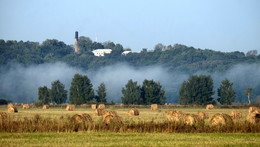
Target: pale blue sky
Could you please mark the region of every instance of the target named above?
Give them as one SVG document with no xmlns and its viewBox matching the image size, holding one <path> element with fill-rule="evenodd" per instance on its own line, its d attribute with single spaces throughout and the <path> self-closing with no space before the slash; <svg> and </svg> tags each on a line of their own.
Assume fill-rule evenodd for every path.
<svg viewBox="0 0 260 147">
<path fill-rule="evenodd" d="M 260 0 L 0 0 L 0 39 L 9 40 L 37 41 L 41 42 L 47 39 L 57 39 L 68 44 L 73 44 L 74 40 L 74 32 L 77 30 L 80 36 L 87 36 L 94 40 L 97 33 L 98 41 L 103 42 L 109 40 L 123 45 L 137 51 L 143 48 L 152 49 L 156 43 L 162 43 L 166 45 L 178 43 L 203 49 L 206 48 L 227 52 L 236 50 L 246 52 L 253 49 L 260 51 Z"/>
</svg>

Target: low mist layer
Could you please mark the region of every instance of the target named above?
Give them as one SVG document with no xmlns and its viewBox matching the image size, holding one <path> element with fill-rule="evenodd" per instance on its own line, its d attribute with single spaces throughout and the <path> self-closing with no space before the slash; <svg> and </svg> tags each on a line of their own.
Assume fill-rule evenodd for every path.
<svg viewBox="0 0 260 147">
<path fill-rule="evenodd" d="M 38 98 L 38 88 L 41 86 L 46 86 L 51 87 L 51 82 L 58 80 L 65 84 L 65 88 L 69 91 L 70 84 L 74 74 L 78 73 L 87 75 L 93 84 L 95 91 L 102 81 L 105 83 L 107 90 L 107 96 L 108 102 L 113 101 L 117 103 L 121 103 L 121 91 L 129 79 L 132 79 L 141 85 L 144 79 L 159 81 L 165 90 L 166 92 L 167 102 L 176 103 L 178 102 L 178 91 L 181 84 L 184 80 L 187 80 L 190 75 L 179 72 L 168 72 L 168 69 L 158 66 L 152 66 L 140 68 L 136 68 L 125 64 L 117 64 L 110 66 L 103 67 L 96 71 L 86 71 L 69 66 L 64 63 L 56 63 L 52 64 L 41 64 L 41 65 L 25 67 L 18 64 L 11 66 L 11 68 L 1 68 L 0 82 L 0 97 L 10 99 L 14 102 L 35 102 Z M 243 96 L 243 90 L 250 87 L 251 88 L 260 87 L 260 65 L 254 64 L 235 65 L 233 68 L 225 72 L 211 74 L 215 85 L 215 90 L 219 87 L 221 80 L 226 78 L 234 83 L 234 87 L 238 95 L 237 101 L 246 102 L 246 97 Z M 256 88 L 255 95 L 260 95 Z"/>
</svg>

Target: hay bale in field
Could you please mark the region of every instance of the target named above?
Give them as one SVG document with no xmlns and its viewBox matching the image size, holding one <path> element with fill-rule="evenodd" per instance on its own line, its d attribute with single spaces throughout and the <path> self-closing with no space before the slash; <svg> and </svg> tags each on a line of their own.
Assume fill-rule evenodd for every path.
<svg viewBox="0 0 260 147">
<path fill-rule="evenodd" d="M 246 119 L 249 123 L 253 124 L 258 123 L 260 122 L 260 108 L 256 107 L 249 107 L 248 113 L 249 112 Z"/>
<path fill-rule="evenodd" d="M 19 110 L 15 107 L 9 107 L 8 110 L 8 112 L 13 113 L 17 113 L 18 111 Z"/>
<path fill-rule="evenodd" d="M 247 116 L 246 120 L 250 123 L 253 124 L 260 123 L 260 113 L 249 113 Z"/>
<path fill-rule="evenodd" d="M 138 116 L 139 114 L 139 110 L 137 109 L 131 109 L 128 111 L 128 115 L 131 116 Z"/>
<path fill-rule="evenodd" d="M 66 108 L 67 111 L 74 111 L 75 107 L 75 105 L 67 105 Z"/>
<path fill-rule="evenodd" d="M 121 117 L 112 115 L 105 115 L 102 120 L 104 124 L 105 123 L 107 125 L 112 123 L 119 124 L 123 124 L 122 119 Z"/>
<path fill-rule="evenodd" d="M 6 112 L 0 112 L 0 119 L 4 120 L 7 119 L 8 115 Z"/>
<path fill-rule="evenodd" d="M 98 107 L 98 109 L 105 109 L 105 104 L 99 104 Z"/>
<path fill-rule="evenodd" d="M 7 108 L 12 107 L 13 107 L 15 106 L 11 103 L 10 102 L 7 106 Z"/>
<path fill-rule="evenodd" d="M 98 116 L 102 116 L 104 111 L 105 110 L 101 109 L 97 108 L 99 109 L 95 109 L 94 114 Z"/>
<path fill-rule="evenodd" d="M 103 118 L 108 115 L 118 116 L 117 112 L 115 111 L 107 111 L 103 110 L 103 116 L 102 114 Z"/>
<path fill-rule="evenodd" d="M 29 104 L 23 104 L 22 107 L 22 109 L 29 109 L 30 108 Z"/>
<path fill-rule="evenodd" d="M 260 108 L 256 107 L 249 107 L 248 113 L 260 113 Z"/>
<path fill-rule="evenodd" d="M 184 114 L 180 111 L 172 110 L 168 110 L 170 111 L 166 111 L 166 116 L 168 120 L 169 121 L 174 122 L 178 122 L 183 121 L 183 118 Z"/>
<path fill-rule="evenodd" d="M 231 111 L 230 114 L 231 118 L 234 119 L 241 119 L 242 117 L 242 113 L 238 111 Z"/>
<path fill-rule="evenodd" d="M 156 104 L 151 104 L 151 110 L 157 110 L 158 109 L 158 105 Z"/>
<path fill-rule="evenodd" d="M 93 121 L 92 117 L 88 114 L 86 113 L 81 114 L 83 117 L 85 121 L 89 122 L 93 122 Z"/>
<path fill-rule="evenodd" d="M 109 124 L 113 122 L 113 123 L 122 124 L 123 122 L 122 123 L 122 118 L 118 115 L 116 111 L 104 111 L 103 113 L 102 120 L 105 124 Z"/>
<path fill-rule="evenodd" d="M 92 110 L 96 110 L 97 109 L 97 105 L 95 104 L 91 104 L 91 108 Z"/>
<path fill-rule="evenodd" d="M 198 121 L 198 117 L 196 115 L 190 114 L 184 114 L 183 117 L 184 124 L 189 125 L 193 125 Z"/>
<path fill-rule="evenodd" d="M 211 104 L 207 104 L 209 105 L 206 105 L 206 109 L 209 110 L 210 109 L 214 109 L 214 105 Z"/>
<path fill-rule="evenodd" d="M 76 114 L 72 116 L 72 121 L 73 121 L 77 123 L 88 122 L 92 123 L 93 121 L 93 120 L 89 114 L 85 113 L 81 114 Z"/>
<path fill-rule="evenodd" d="M 43 109 L 49 109 L 49 105 L 43 105 Z"/>
<path fill-rule="evenodd" d="M 208 114 L 207 113 L 202 111 L 198 111 L 197 114 L 198 119 L 200 120 L 204 120 L 209 118 Z"/>
<path fill-rule="evenodd" d="M 216 113 L 218 114 L 213 115 L 213 116 L 210 121 L 210 124 L 213 126 L 220 126 L 229 125 L 233 125 L 233 121 L 230 115 L 226 114 L 221 113 L 223 114 Z"/>
</svg>

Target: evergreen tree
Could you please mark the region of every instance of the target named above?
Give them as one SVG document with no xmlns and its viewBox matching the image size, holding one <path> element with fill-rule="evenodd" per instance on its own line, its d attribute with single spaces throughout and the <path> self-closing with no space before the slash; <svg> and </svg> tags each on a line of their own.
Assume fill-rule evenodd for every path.
<svg viewBox="0 0 260 147">
<path fill-rule="evenodd" d="M 159 82 L 156 82 L 152 80 L 148 80 L 146 78 L 143 82 L 142 89 L 142 97 L 145 105 L 146 104 L 164 104 L 165 102 L 165 92 L 162 88 L 162 87 Z"/>
<path fill-rule="evenodd" d="M 211 103 L 214 103 L 212 96 L 214 94 L 213 87 L 213 81 L 211 77 L 212 76 L 198 75 L 200 76 L 194 75 L 188 79 L 188 81 L 183 82 L 179 91 L 179 96 L 180 104 L 198 104 L 203 105 Z"/>
<path fill-rule="evenodd" d="M 136 83 L 138 82 L 133 82 L 132 78 L 131 80 L 129 80 L 127 84 L 126 84 L 124 88 L 122 88 L 122 92 L 123 96 L 121 98 L 123 103 L 126 104 L 143 104 L 143 101 L 141 97 L 141 90 L 140 86 Z"/>
<path fill-rule="evenodd" d="M 52 81 L 52 86 L 50 92 L 51 100 L 56 103 L 58 104 L 65 103 L 67 99 L 67 90 L 65 90 L 65 85 L 63 84 L 58 80 L 57 80 L 53 82 Z"/>
<path fill-rule="evenodd" d="M 92 87 L 93 87 L 89 78 L 86 76 L 78 74 L 75 74 L 72 80 L 70 90 L 70 100 L 72 104 L 82 104 L 90 101 L 93 100 L 94 95 L 94 91 Z"/>
<path fill-rule="evenodd" d="M 106 88 L 104 83 L 101 83 L 100 86 L 99 85 L 97 92 L 96 90 L 97 94 L 96 99 L 97 102 L 101 102 L 106 103 L 107 102 L 106 97 Z"/>
<path fill-rule="evenodd" d="M 48 104 L 50 101 L 50 89 L 49 89 L 45 86 L 41 87 L 39 87 L 38 90 L 38 99 L 44 104 Z"/>
<path fill-rule="evenodd" d="M 222 104 L 226 104 L 231 105 L 232 103 L 233 102 L 234 102 L 236 95 L 236 94 L 232 87 L 233 86 L 233 82 L 232 84 L 228 79 L 226 79 L 222 81 L 221 84 L 220 88 L 218 90 L 218 94 L 219 98 L 217 100 Z"/>
</svg>

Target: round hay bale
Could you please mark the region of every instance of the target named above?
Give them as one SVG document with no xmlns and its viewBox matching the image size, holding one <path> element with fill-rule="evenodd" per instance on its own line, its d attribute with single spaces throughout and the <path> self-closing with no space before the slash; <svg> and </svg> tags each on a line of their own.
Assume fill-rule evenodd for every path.
<svg viewBox="0 0 260 147">
<path fill-rule="evenodd" d="M 97 105 L 95 104 L 91 104 L 91 108 L 92 110 L 96 110 L 97 109 Z"/>
<path fill-rule="evenodd" d="M 168 110 L 170 111 L 166 111 L 166 116 L 168 120 L 169 121 L 174 122 L 178 122 L 183 121 L 183 116 L 184 114 L 180 111 L 172 110 Z"/>
<path fill-rule="evenodd" d="M 113 116 L 111 115 L 105 115 L 107 116 L 103 117 L 103 121 L 102 119 L 103 123 L 108 124 L 110 124 L 113 120 Z"/>
<path fill-rule="evenodd" d="M 104 112 L 104 110 L 102 109 L 97 108 L 99 109 L 95 109 L 94 114 L 98 116 L 102 116 Z"/>
<path fill-rule="evenodd" d="M 115 111 L 107 111 L 103 110 L 103 115 L 102 116 L 104 117 L 108 115 L 117 116 L 118 116 L 117 112 Z"/>
<path fill-rule="evenodd" d="M 13 113 L 17 113 L 18 111 L 19 110 L 15 107 L 9 107 L 8 110 L 8 112 Z"/>
<path fill-rule="evenodd" d="M 122 118 L 119 116 L 118 115 L 116 111 L 103 111 L 102 121 L 106 124 L 110 124 L 111 122 L 119 124 L 120 124 L 124 123 L 122 122 Z"/>
<path fill-rule="evenodd" d="M 98 109 L 105 109 L 105 104 L 99 104 L 98 107 Z"/>
<path fill-rule="evenodd" d="M 238 111 L 231 111 L 230 114 L 231 118 L 234 119 L 241 119 L 242 117 L 242 113 Z"/>
<path fill-rule="evenodd" d="M 207 107 L 206 108 L 207 110 L 214 109 L 214 105 L 210 104 L 209 104 L 205 106 Z"/>
<path fill-rule="evenodd" d="M 75 107 L 75 105 L 67 105 L 66 108 L 67 111 L 74 111 Z"/>
<path fill-rule="evenodd" d="M 128 115 L 131 116 L 138 116 L 139 114 L 139 110 L 137 109 L 131 109 L 128 111 Z"/>
<path fill-rule="evenodd" d="M 93 121 L 90 115 L 86 113 L 82 113 L 84 114 L 76 114 L 72 116 L 72 121 L 76 122 L 76 123 L 91 122 L 92 124 Z"/>
<path fill-rule="evenodd" d="M 208 114 L 207 113 L 202 111 L 198 111 L 197 114 L 199 120 L 204 120 L 209 118 Z"/>
<path fill-rule="evenodd" d="M 92 117 L 88 114 L 86 113 L 81 114 L 83 117 L 85 121 L 89 122 L 93 122 L 93 121 Z"/>
<path fill-rule="evenodd" d="M 29 109 L 30 107 L 30 105 L 28 104 L 23 104 L 22 107 L 22 109 Z"/>
<path fill-rule="evenodd" d="M 43 109 L 49 109 L 49 105 L 43 105 Z"/>
<path fill-rule="evenodd" d="M 156 104 L 151 104 L 151 110 L 157 110 L 158 109 L 158 105 Z"/>
<path fill-rule="evenodd" d="M 247 116 L 246 120 L 250 123 L 253 124 L 260 123 L 260 113 L 249 113 Z"/>
<path fill-rule="evenodd" d="M 105 123 L 107 125 L 112 123 L 119 124 L 123 124 L 122 119 L 121 117 L 117 116 L 110 115 L 106 115 L 103 117 L 103 121 L 102 119 L 103 123 Z"/>
<path fill-rule="evenodd" d="M 197 117 L 195 115 L 189 114 L 184 114 L 183 117 L 184 124 L 189 125 L 194 125 L 197 121 Z"/>
<path fill-rule="evenodd" d="M 220 126 L 229 125 L 233 125 L 233 121 L 231 117 L 232 116 L 230 116 L 227 114 L 222 114 L 224 113 L 220 114 L 218 113 L 214 115 L 213 115 L 212 119 L 211 117 L 210 124 L 213 126 Z"/>
<path fill-rule="evenodd" d="M 256 107 L 249 107 L 248 112 L 249 113 L 260 113 L 260 108 Z"/>
<path fill-rule="evenodd" d="M 79 123 L 83 122 L 84 120 L 83 121 L 83 116 L 79 114 L 76 114 L 71 117 L 72 121 Z"/>
</svg>

